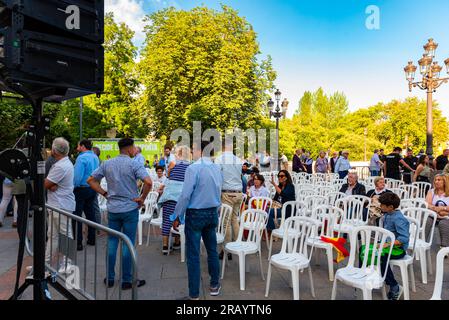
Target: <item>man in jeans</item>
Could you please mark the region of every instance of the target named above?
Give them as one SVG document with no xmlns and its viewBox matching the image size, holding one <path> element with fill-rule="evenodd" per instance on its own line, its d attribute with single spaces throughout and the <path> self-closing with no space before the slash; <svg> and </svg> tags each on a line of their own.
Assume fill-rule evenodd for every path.
<svg viewBox="0 0 449 320">
<path fill-rule="evenodd" d="M 87 180 L 91 175 L 99 166 L 99 158 L 92 152 L 92 142 L 86 139 L 83 139 L 78 144 L 77 151 L 80 153 L 75 163 L 74 170 L 74 192 L 76 203 L 76 209 L 74 214 L 80 217 L 82 216 L 83 212 L 88 220 L 95 222 L 100 222 L 96 220 L 97 210 L 99 211 L 98 201 L 96 192 L 92 190 L 87 182 Z M 77 250 L 83 250 L 83 224 L 79 221 L 77 225 L 73 224 L 75 234 L 77 238 Z M 95 245 L 95 229 L 90 227 L 89 226 L 87 245 Z"/>
<path fill-rule="evenodd" d="M 221 198 L 221 202 L 232 207 L 231 224 L 230 222 L 231 229 L 226 220 L 225 225 L 228 226 L 226 233 L 224 244 L 236 240 L 239 232 L 239 211 L 243 197 L 242 188 L 242 161 L 233 154 L 233 141 L 227 141 L 223 140 L 223 148 L 224 152 L 218 157 L 216 158 L 215 163 L 219 166 L 222 173 L 223 179 Z M 223 259 L 223 250 L 218 258 Z M 232 261 L 232 256 L 229 252 L 228 259 Z"/>
<path fill-rule="evenodd" d="M 94 171 L 87 181 L 91 188 L 103 196 L 107 199 L 108 218 L 109 228 L 123 233 L 128 236 L 134 246 L 139 215 L 139 209 L 142 205 L 152 187 L 152 181 L 143 165 L 131 160 L 136 152 L 133 139 L 127 138 L 119 140 L 118 144 L 120 151 L 120 155 L 112 159 L 102 163 L 100 167 Z M 109 236 L 108 241 L 108 275 L 104 282 L 110 287 L 114 286 L 116 256 L 119 239 L 113 236 Z M 132 265 L 131 256 L 127 246 L 123 245 L 123 256 L 122 289 L 132 289 Z M 142 180 L 145 184 L 140 198 L 137 184 L 137 180 Z M 107 192 L 101 188 L 100 182 L 103 177 L 106 178 L 108 188 Z M 145 280 L 137 280 L 137 287 L 145 285 Z"/>
<path fill-rule="evenodd" d="M 213 163 L 208 155 L 201 153 L 209 143 L 204 141 L 201 144 L 201 151 L 197 146 L 193 151 L 193 157 L 198 160 L 187 168 L 182 192 L 171 219 L 174 220 L 173 227 L 176 229 L 180 223 L 184 223 L 184 213 L 185 215 L 185 226 L 186 248 L 188 275 L 189 295 L 188 299 L 193 300 L 199 300 L 199 293 L 201 272 L 200 263 L 200 255 L 201 237 L 207 250 L 208 260 L 208 269 L 210 277 L 210 295 L 217 296 L 220 292 L 221 286 L 219 280 L 219 275 L 220 269 L 217 248 L 216 229 L 218 225 L 218 210 L 221 204 L 220 197 L 221 193 L 222 177 L 219 166 Z"/>
</svg>

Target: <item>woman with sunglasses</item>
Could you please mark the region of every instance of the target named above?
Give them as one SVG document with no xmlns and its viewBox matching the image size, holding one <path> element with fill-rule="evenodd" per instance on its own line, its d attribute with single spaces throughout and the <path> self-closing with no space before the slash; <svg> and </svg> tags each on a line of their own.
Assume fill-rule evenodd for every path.
<svg viewBox="0 0 449 320">
<path fill-rule="evenodd" d="M 275 201 L 283 205 L 283 204 L 287 202 L 296 200 L 295 190 L 291 176 L 287 170 L 281 170 L 278 175 L 279 185 L 276 185 L 273 176 L 271 182 L 276 190 L 276 194 L 273 199 Z M 281 208 L 277 209 L 271 207 L 268 220 L 267 229 L 270 236 L 272 230 L 276 228 L 275 223 L 275 219 L 280 218 L 281 214 Z M 286 218 L 290 217 L 291 213 L 290 206 L 286 212 Z"/>
</svg>

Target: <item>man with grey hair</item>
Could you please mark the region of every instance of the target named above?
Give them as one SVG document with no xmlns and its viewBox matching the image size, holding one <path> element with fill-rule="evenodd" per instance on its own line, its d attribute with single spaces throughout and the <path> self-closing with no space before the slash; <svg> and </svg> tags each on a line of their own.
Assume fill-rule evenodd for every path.
<svg viewBox="0 0 449 320">
<path fill-rule="evenodd" d="M 73 192 L 74 186 L 74 167 L 68 156 L 70 148 L 68 141 L 63 138 L 57 138 L 53 141 L 51 153 L 56 162 L 51 168 L 44 182 L 44 186 L 47 191 L 47 205 L 72 213 L 75 211 L 76 206 L 75 197 Z M 53 231 L 50 238 L 51 246 L 47 246 L 46 258 L 51 264 L 52 254 L 59 252 L 58 247 L 59 239 L 65 236 L 72 239 L 72 235 L 71 220 L 64 218 L 59 219 L 59 213 L 49 210 L 50 218 L 49 223 L 53 223 L 53 227 L 47 228 Z M 61 265 L 57 266 L 60 272 L 66 272 L 69 268 L 69 261 L 67 261 L 67 270 L 65 266 L 64 258 Z M 55 259 L 58 261 L 61 259 Z"/>
</svg>

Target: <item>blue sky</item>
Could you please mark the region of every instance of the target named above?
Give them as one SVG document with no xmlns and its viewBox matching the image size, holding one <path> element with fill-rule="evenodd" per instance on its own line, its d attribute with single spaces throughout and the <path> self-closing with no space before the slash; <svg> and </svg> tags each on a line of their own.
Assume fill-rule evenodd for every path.
<svg viewBox="0 0 449 320">
<path fill-rule="evenodd" d="M 413 96 L 425 98 L 425 91 L 415 90 L 409 94 L 403 70 L 409 60 L 417 61 L 423 54 L 423 46 L 431 36 L 439 43 L 436 60 L 442 64 L 445 59 L 449 58 L 449 1 L 445 0 L 415 1 L 403 0 L 249 0 L 106 0 L 106 9 L 114 11 L 117 18 L 128 23 L 136 32 L 136 43 L 141 43 L 142 37 L 140 20 L 144 14 L 169 6 L 187 10 L 200 5 L 205 5 L 211 8 L 220 9 L 220 2 L 235 9 L 251 23 L 258 35 L 262 58 L 269 54 L 273 59 L 273 64 L 278 73 L 276 85 L 290 102 L 289 116 L 293 114 L 304 91 L 313 91 L 321 86 L 327 92 L 341 91 L 347 95 L 351 111 L 378 103 Z M 364 25 L 369 15 L 365 11 L 369 5 L 376 5 L 380 11 L 380 30 L 370 30 Z M 449 118 L 449 83 L 439 88 L 435 95 L 445 115 Z"/>
</svg>

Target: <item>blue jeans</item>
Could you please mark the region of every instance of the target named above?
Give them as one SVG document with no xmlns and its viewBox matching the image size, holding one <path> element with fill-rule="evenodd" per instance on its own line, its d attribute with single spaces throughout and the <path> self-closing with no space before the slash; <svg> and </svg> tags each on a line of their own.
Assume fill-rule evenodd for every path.
<svg viewBox="0 0 449 320">
<path fill-rule="evenodd" d="M 123 232 L 131 241 L 134 246 L 138 221 L 138 209 L 136 209 L 131 211 L 123 213 L 109 213 L 108 218 L 110 228 L 119 232 Z M 116 257 L 119 239 L 113 236 L 108 236 L 108 280 L 115 280 L 115 267 Z M 123 258 L 122 261 L 122 282 L 132 283 L 132 262 L 130 253 L 128 248 L 123 242 L 122 247 Z"/>
<path fill-rule="evenodd" d="M 347 170 L 345 171 L 340 171 L 338 172 L 340 180 L 341 179 L 343 179 L 348 175 L 349 171 Z"/>
<path fill-rule="evenodd" d="M 210 277 L 210 287 L 215 288 L 219 286 L 219 275 L 220 269 L 217 249 L 216 230 L 218 223 L 218 208 L 210 208 L 208 209 L 188 209 L 186 213 L 185 226 L 186 248 L 186 253 L 188 273 L 189 295 L 192 298 L 199 298 L 199 293 L 201 272 L 200 261 L 200 247 L 202 238 L 207 251 L 208 259 L 208 269 Z"/>
<path fill-rule="evenodd" d="M 380 176 L 380 171 L 375 170 L 371 170 L 371 176 L 375 177 Z"/>
<path fill-rule="evenodd" d="M 267 229 L 267 230 L 271 231 L 275 229 L 276 229 L 275 223 L 274 220 L 275 214 L 275 210 L 277 210 L 277 219 L 280 219 L 281 217 L 281 209 L 277 209 L 271 208 L 269 212 L 268 218 Z M 286 212 L 285 220 L 291 216 L 291 213 L 290 212 Z"/>
<path fill-rule="evenodd" d="M 97 193 L 89 187 L 83 188 L 78 187 L 74 189 L 74 193 L 76 202 L 76 208 L 74 214 L 82 218 L 83 211 L 87 220 L 94 222 L 98 222 L 96 216 L 96 208 L 95 203 L 97 203 Z M 77 229 L 76 234 L 74 230 L 78 244 L 82 244 L 83 238 L 82 229 L 82 222 L 77 223 L 73 223 L 73 229 Z M 93 243 L 95 242 L 95 229 L 90 227 L 88 229 L 88 242 Z"/>
</svg>

